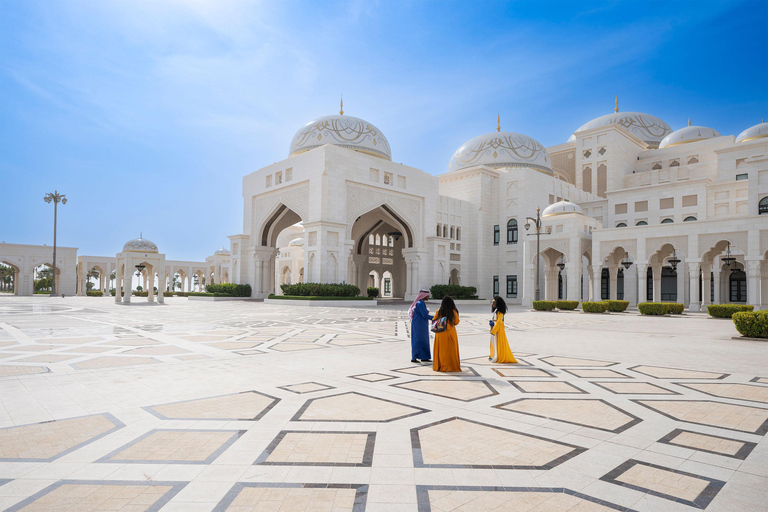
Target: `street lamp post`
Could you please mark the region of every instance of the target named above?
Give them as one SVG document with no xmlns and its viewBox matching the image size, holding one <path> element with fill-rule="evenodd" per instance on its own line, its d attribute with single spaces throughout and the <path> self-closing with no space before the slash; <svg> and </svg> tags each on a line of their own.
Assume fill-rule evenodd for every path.
<svg viewBox="0 0 768 512">
<path fill-rule="evenodd" d="M 540 270 L 540 263 L 539 259 L 540 251 L 540 240 L 542 224 L 540 208 L 537 208 L 537 213 L 535 218 L 527 217 L 528 222 L 524 225 L 526 231 L 531 228 L 531 221 L 536 229 L 536 242 L 537 246 L 536 259 L 535 300 L 540 301 L 540 290 L 539 286 Z"/>
<path fill-rule="evenodd" d="M 52 201 L 54 204 L 54 232 L 53 255 L 53 260 L 52 264 L 53 268 L 51 296 L 55 296 L 57 294 L 56 285 L 56 259 L 57 237 L 57 207 L 59 202 L 66 205 L 67 201 L 65 194 L 60 194 L 56 191 L 53 193 L 47 193 L 44 199 L 45 202 L 50 204 Z"/>
</svg>

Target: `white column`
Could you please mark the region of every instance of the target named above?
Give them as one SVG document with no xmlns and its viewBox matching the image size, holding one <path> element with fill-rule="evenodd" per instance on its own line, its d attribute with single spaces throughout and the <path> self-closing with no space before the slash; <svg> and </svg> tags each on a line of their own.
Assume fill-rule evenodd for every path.
<svg viewBox="0 0 768 512">
<path fill-rule="evenodd" d="M 658 265 L 652 267 L 653 277 L 652 281 L 653 285 L 652 295 L 653 297 L 653 302 L 661 302 L 661 282 L 662 266 Z"/>
<path fill-rule="evenodd" d="M 720 291 L 721 285 L 721 273 L 719 269 L 713 272 L 712 278 L 714 281 L 714 299 L 713 304 L 720 304 L 722 303 Z"/>
<path fill-rule="evenodd" d="M 129 304 L 131 300 L 132 277 L 133 273 L 132 259 L 126 257 L 125 261 L 124 278 L 124 282 L 123 286 L 124 290 L 124 295 L 121 301 L 125 304 Z"/>
<path fill-rule="evenodd" d="M 602 266 L 593 266 L 593 300 L 598 302 L 602 300 L 601 289 Z"/>
<path fill-rule="evenodd" d="M 686 298 L 685 275 L 684 268 L 685 270 L 685 263 L 681 262 L 678 266 L 677 270 L 676 283 L 677 297 L 676 302 L 679 303 L 687 304 Z"/>
<path fill-rule="evenodd" d="M 689 306 L 689 311 L 700 311 L 700 298 L 698 294 L 700 270 L 700 264 L 697 262 L 691 262 L 688 267 L 689 273 L 689 295 L 690 299 Z M 702 295 L 705 291 L 702 286 Z"/>
<path fill-rule="evenodd" d="M 760 286 L 761 282 L 760 267 L 760 261 L 756 260 L 746 260 L 746 267 L 745 271 L 747 276 L 747 304 L 755 306 L 756 309 L 759 308 L 760 302 Z"/>
<path fill-rule="evenodd" d="M 594 301 L 595 299 L 594 292 L 593 269 L 592 265 L 587 265 L 587 272 L 585 275 L 586 288 L 587 288 L 585 296 L 585 301 Z"/>
<path fill-rule="evenodd" d="M 157 266 L 158 280 L 159 278 L 158 286 L 157 301 L 160 305 L 164 303 L 164 293 L 166 285 L 165 284 L 165 277 L 166 273 L 164 263 L 160 262 Z"/>
<path fill-rule="evenodd" d="M 609 300 L 617 300 L 618 288 L 618 267 L 609 267 Z"/>
<path fill-rule="evenodd" d="M 116 303 L 120 303 L 122 299 L 120 295 L 121 285 L 121 279 L 122 279 L 119 273 L 119 267 L 120 266 L 116 267 L 115 282 L 115 287 L 116 291 L 115 296 L 115 301 Z"/>
<path fill-rule="evenodd" d="M 154 302 L 154 285 L 155 277 L 154 279 L 155 271 L 155 265 L 148 265 L 146 270 L 147 274 L 144 281 L 148 283 L 146 288 L 147 294 L 148 292 L 147 299 L 148 302 Z M 160 288 L 158 285 L 158 289 Z"/>
<path fill-rule="evenodd" d="M 638 304 L 640 303 L 647 302 L 647 273 L 648 265 L 644 263 L 636 263 L 637 285 L 636 295 Z"/>
</svg>

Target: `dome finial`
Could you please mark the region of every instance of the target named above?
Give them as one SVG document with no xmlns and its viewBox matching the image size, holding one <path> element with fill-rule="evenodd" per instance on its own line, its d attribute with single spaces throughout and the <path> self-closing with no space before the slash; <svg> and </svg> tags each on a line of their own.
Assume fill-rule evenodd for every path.
<svg viewBox="0 0 768 512">
<path fill-rule="evenodd" d="M 500 132 L 500 115 L 497 115 L 497 132 Z"/>
<path fill-rule="evenodd" d="M 344 114 L 343 109 L 343 93 L 341 98 L 340 105 L 340 115 L 342 115 Z"/>
<path fill-rule="evenodd" d="M 691 117 L 689 116 L 688 122 L 688 126 L 691 126 Z"/>
<path fill-rule="evenodd" d="M 618 96 L 616 96 L 615 101 L 615 107 L 614 112 L 617 113 L 619 112 L 618 101 Z"/>
</svg>

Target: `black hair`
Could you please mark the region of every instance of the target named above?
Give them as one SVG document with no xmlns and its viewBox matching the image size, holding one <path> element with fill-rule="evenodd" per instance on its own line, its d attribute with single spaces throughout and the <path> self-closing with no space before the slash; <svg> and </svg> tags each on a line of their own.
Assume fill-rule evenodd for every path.
<svg viewBox="0 0 768 512">
<path fill-rule="evenodd" d="M 496 311 L 502 314 L 503 315 L 505 315 L 507 311 L 507 306 L 504 300 L 499 296 L 495 296 L 493 300 L 495 303 L 495 307 L 494 309 L 492 305 L 492 311 Z"/>
<path fill-rule="evenodd" d="M 442 300 L 441 305 L 437 313 L 438 318 L 446 317 L 448 322 L 455 325 L 455 314 L 457 311 L 455 303 L 453 299 L 448 296 L 444 296 Z"/>
</svg>

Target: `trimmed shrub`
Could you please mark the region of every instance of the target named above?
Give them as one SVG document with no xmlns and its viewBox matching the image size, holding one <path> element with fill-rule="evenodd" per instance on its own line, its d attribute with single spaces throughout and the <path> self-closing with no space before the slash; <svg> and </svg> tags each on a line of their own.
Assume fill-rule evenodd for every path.
<svg viewBox="0 0 768 512">
<path fill-rule="evenodd" d="M 295 296 L 312 296 L 317 297 L 321 296 L 334 297 L 357 297 L 360 293 L 360 289 L 356 286 L 344 283 L 337 284 L 327 283 L 298 283 L 294 284 L 286 284 L 280 285 L 284 295 Z"/>
<path fill-rule="evenodd" d="M 99 297 L 103 296 L 103 292 L 99 290 L 95 290 L 97 291 L 86 291 L 86 296 L 90 296 Z"/>
<path fill-rule="evenodd" d="M 604 300 L 602 301 L 606 306 L 608 311 L 615 312 L 622 312 L 626 310 L 629 304 L 629 301 L 619 300 Z"/>
<path fill-rule="evenodd" d="M 170 297 L 174 296 L 174 292 L 166 291 L 163 292 L 164 297 Z"/>
<path fill-rule="evenodd" d="M 665 303 L 665 305 L 667 309 L 667 313 L 670 314 L 682 314 L 685 308 L 684 304 L 678 303 Z"/>
<path fill-rule="evenodd" d="M 190 292 L 186 294 L 188 297 L 191 296 L 215 297 L 233 297 L 233 295 L 229 294 L 221 293 L 199 292 Z"/>
<path fill-rule="evenodd" d="M 379 295 L 379 288 L 375 287 L 368 287 L 367 290 L 367 296 L 373 298 L 377 298 Z"/>
<path fill-rule="evenodd" d="M 248 284 L 242 284 L 228 283 L 214 284 L 205 285 L 206 293 L 221 293 L 233 296 L 242 297 L 251 297 L 251 286 Z"/>
<path fill-rule="evenodd" d="M 646 302 L 638 304 L 638 309 L 642 315 L 665 315 L 668 311 L 667 307 L 665 303 L 657 302 Z"/>
<path fill-rule="evenodd" d="M 541 311 L 553 311 L 556 307 L 556 301 L 548 301 L 542 300 L 540 301 L 533 301 L 532 305 L 533 305 L 534 310 Z"/>
<path fill-rule="evenodd" d="M 710 316 L 717 318 L 732 318 L 733 313 L 742 312 L 750 312 L 754 310 L 754 306 L 750 305 L 732 304 L 723 304 L 719 305 L 707 305 L 707 311 Z"/>
<path fill-rule="evenodd" d="M 557 309 L 562 310 L 574 310 L 579 306 L 579 301 L 559 300 L 555 302 Z"/>
<path fill-rule="evenodd" d="M 454 299 L 477 299 L 477 291 L 476 287 L 455 285 L 433 285 L 430 289 L 431 297 L 437 300 L 442 300 L 443 297 L 448 296 Z"/>
<path fill-rule="evenodd" d="M 133 291 L 132 294 L 133 296 L 142 297 L 148 297 L 148 292 L 146 291 Z"/>
<path fill-rule="evenodd" d="M 369 301 L 373 299 L 372 297 L 364 297 L 360 296 L 352 297 L 344 297 L 322 296 L 317 297 L 311 296 L 292 296 L 269 294 L 267 298 L 271 299 L 286 300 L 296 300 L 319 301 L 339 301 L 344 300 L 365 301 Z"/>
<path fill-rule="evenodd" d="M 768 309 L 755 312 L 747 311 L 737 312 L 732 315 L 732 319 L 736 328 L 742 336 L 753 338 L 768 338 Z"/>
<path fill-rule="evenodd" d="M 582 302 L 581 307 L 582 305 L 582 311 L 586 313 L 605 313 L 608 309 L 608 305 L 604 302 Z"/>
</svg>

